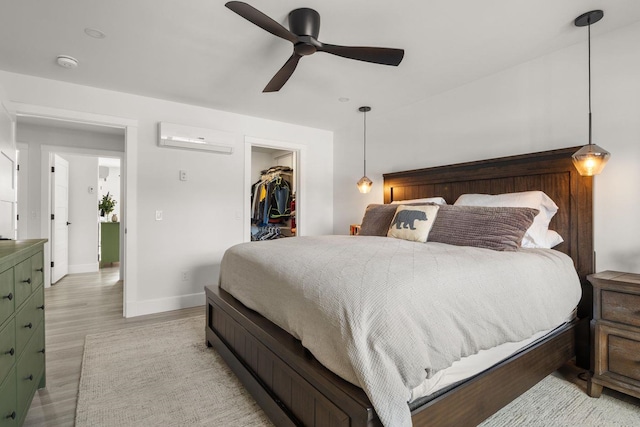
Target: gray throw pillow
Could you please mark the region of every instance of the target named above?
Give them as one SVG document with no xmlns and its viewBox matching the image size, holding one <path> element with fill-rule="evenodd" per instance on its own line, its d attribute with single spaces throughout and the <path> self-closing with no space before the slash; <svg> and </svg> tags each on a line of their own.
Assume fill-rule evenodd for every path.
<svg viewBox="0 0 640 427">
<path fill-rule="evenodd" d="M 359 236 L 386 236 L 399 204 L 371 204 L 367 206 L 361 225 Z M 432 205 L 435 203 L 410 203 L 404 205 L 411 206 L 417 206 Z"/>
<path fill-rule="evenodd" d="M 515 251 L 520 247 L 524 234 L 531 225 L 535 217 L 539 213 L 538 209 L 514 207 L 490 207 L 445 205 L 440 207 L 439 211 L 426 242 L 437 242 L 461 246 L 470 246 L 502 251 Z"/>
</svg>

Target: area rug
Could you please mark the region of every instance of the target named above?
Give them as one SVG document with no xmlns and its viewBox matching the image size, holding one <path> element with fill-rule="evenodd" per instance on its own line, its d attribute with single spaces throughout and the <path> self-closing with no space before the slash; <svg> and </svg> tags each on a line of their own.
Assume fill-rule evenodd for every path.
<svg viewBox="0 0 640 427">
<path fill-rule="evenodd" d="M 271 426 L 267 417 L 214 350 L 206 347 L 204 333 L 204 315 L 191 318 L 115 331 L 86 337 L 76 416 L 77 426 Z M 551 375 L 483 423 L 483 427 L 542 426 L 546 427 L 583 426 L 640 426 L 640 407 L 604 394 L 598 399 L 589 398 L 581 387 L 557 376 Z"/>
<path fill-rule="evenodd" d="M 87 336 L 85 340 L 85 346 L 76 412 L 76 427 L 125 426 L 271 426 L 269 420 L 216 352 L 205 344 L 205 320 L 204 315 L 190 318 Z"/>
</svg>

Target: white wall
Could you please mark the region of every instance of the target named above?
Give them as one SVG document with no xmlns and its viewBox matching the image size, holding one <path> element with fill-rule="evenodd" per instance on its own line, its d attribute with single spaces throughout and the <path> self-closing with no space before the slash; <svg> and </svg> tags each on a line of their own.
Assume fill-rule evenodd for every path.
<svg viewBox="0 0 640 427">
<path fill-rule="evenodd" d="M 359 223 L 367 203 L 383 203 L 382 177 L 383 173 L 587 144 L 587 43 L 581 43 L 427 99 L 396 111 L 377 111 L 374 102 L 367 118 L 367 174 L 375 182 L 371 194 L 358 194 L 355 184 L 362 174 L 362 116 L 354 108 L 353 125 L 334 134 L 334 233 L 347 235 L 350 223 Z M 597 270 L 612 269 L 640 273 L 640 199 L 637 195 L 640 187 L 640 61 L 640 22 L 592 39 L 593 129 L 595 142 L 611 152 L 612 158 L 602 174 L 595 178 L 594 205 L 595 248 L 597 253 Z"/>
<path fill-rule="evenodd" d="M 142 314 L 155 311 L 173 309 L 204 302 L 203 287 L 217 282 L 221 257 L 226 249 L 243 240 L 244 197 L 249 192 L 244 187 L 244 136 L 294 143 L 304 147 L 307 158 L 303 178 L 307 196 L 301 200 L 306 222 L 305 233 L 310 235 L 329 234 L 333 229 L 333 186 L 330 178 L 333 170 L 333 134 L 327 131 L 166 101 L 4 72 L 0 72 L 0 84 L 7 92 L 9 99 L 17 102 L 138 120 L 138 147 L 131 147 L 137 154 L 137 276 L 127 290 L 128 308 L 131 314 Z M 213 129 L 232 133 L 235 138 L 235 150 L 232 156 L 157 147 L 157 125 L 159 121 Z M 179 181 L 178 170 L 187 170 L 188 181 Z M 155 210 L 162 210 L 164 219 L 155 222 Z M 188 281 L 181 280 L 183 270 L 189 273 Z"/>
<path fill-rule="evenodd" d="M 69 162 L 69 223 L 69 254 L 68 259 L 69 273 L 81 273 L 98 271 L 98 193 L 97 189 L 98 183 L 98 158 L 94 156 L 87 156 L 64 154 L 60 156 Z M 89 187 L 93 187 L 94 193 L 89 193 Z"/>
<path fill-rule="evenodd" d="M 254 183 L 261 179 L 261 171 L 275 165 L 274 161 L 274 157 L 272 153 L 261 151 L 257 151 L 254 149 L 251 154 L 252 158 L 251 167 L 251 182 Z"/>
</svg>

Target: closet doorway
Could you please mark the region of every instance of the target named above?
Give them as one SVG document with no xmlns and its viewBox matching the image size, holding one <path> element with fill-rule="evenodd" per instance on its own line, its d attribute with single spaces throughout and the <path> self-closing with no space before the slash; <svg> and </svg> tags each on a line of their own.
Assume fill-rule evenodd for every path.
<svg viewBox="0 0 640 427">
<path fill-rule="evenodd" d="M 246 179 L 247 197 L 245 201 L 245 241 L 257 241 L 270 240 L 300 235 L 300 152 L 300 148 L 292 144 L 254 140 L 245 142 L 247 167 Z"/>
</svg>

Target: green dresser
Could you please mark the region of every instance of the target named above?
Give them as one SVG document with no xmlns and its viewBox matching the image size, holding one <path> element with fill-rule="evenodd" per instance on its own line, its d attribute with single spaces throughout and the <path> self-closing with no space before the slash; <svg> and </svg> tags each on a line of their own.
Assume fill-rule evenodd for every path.
<svg viewBox="0 0 640 427">
<path fill-rule="evenodd" d="M 45 351 L 44 292 L 43 280 L 44 274 L 43 246 L 46 240 L 24 240 L 20 241 L 0 241 L 0 427 L 22 425 L 36 390 L 45 386 L 46 379 L 45 370 Z"/>
<path fill-rule="evenodd" d="M 119 262 L 120 234 L 120 222 L 105 222 L 101 223 L 101 252 L 100 257 L 101 265 L 103 266 L 108 263 Z"/>
</svg>

